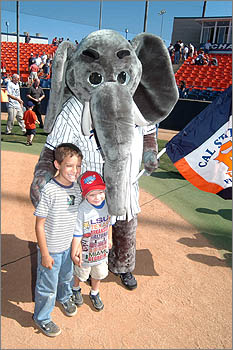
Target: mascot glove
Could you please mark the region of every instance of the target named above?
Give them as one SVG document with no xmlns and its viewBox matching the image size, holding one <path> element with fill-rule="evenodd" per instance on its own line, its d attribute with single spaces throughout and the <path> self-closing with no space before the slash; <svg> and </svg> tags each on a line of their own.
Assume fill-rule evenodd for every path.
<svg viewBox="0 0 233 350">
<path fill-rule="evenodd" d="M 31 185 L 30 190 L 30 195 L 33 206 L 36 208 L 41 198 L 41 191 L 42 189 L 45 185 L 51 178 L 52 177 L 50 173 L 47 172 L 38 176 L 35 176 Z"/>
<path fill-rule="evenodd" d="M 154 150 L 148 150 L 143 153 L 143 155 L 144 169 L 146 170 L 146 174 L 149 175 L 158 168 L 159 162 L 157 159 L 157 152 Z"/>
</svg>

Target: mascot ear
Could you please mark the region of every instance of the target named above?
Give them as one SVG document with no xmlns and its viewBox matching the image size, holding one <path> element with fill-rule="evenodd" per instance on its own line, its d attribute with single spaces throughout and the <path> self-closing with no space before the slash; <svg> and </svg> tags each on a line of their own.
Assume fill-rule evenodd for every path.
<svg viewBox="0 0 233 350">
<path fill-rule="evenodd" d="M 55 54 L 52 65 L 52 72 L 51 87 L 49 101 L 44 124 L 44 129 L 48 134 L 52 129 L 53 125 L 57 116 L 60 112 L 65 101 L 67 101 L 72 95 L 66 84 L 66 81 L 65 77 L 67 65 L 69 64 L 73 53 L 76 47 L 74 44 L 68 41 L 63 41 L 58 47 Z"/>
<path fill-rule="evenodd" d="M 142 75 L 141 80 L 134 95 L 134 100 L 139 109 L 144 117 L 148 120 L 158 123 L 167 117 L 178 100 L 178 92 L 171 61 L 168 51 L 162 40 L 158 37 L 152 34 L 143 33 L 136 36 L 131 42 L 132 45 L 142 65 Z"/>
</svg>

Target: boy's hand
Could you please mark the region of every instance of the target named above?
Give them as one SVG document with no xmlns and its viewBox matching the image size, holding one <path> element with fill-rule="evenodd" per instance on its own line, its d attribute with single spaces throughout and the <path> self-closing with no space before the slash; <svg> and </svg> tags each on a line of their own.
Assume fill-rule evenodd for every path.
<svg viewBox="0 0 233 350">
<path fill-rule="evenodd" d="M 81 267 L 82 261 L 82 247 L 81 243 L 80 243 L 77 249 L 77 250 L 74 255 L 72 253 L 71 257 L 75 265 L 79 265 L 77 266 Z"/>
<path fill-rule="evenodd" d="M 82 259 L 80 259 L 80 257 L 76 255 L 72 258 L 72 259 L 75 265 L 79 265 L 77 266 L 81 267 Z"/>
<path fill-rule="evenodd" d="M 51 270 L 53 266 L 54 262 L 54 259 L 49 255 L 47 256 L 42 256 L 42 266 L 43 266 Z"/>
</svg>

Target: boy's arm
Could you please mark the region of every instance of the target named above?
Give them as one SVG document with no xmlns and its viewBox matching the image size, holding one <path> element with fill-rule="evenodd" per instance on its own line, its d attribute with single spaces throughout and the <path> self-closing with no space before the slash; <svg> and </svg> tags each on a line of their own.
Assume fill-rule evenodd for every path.
<svg viewBox="0 0 233 350">
<path fill-rule="evenodd" d="M 41 261 L 42 266 L 46 267 L 47 268 L 52 269 L 52 267 L 54 263 L 54 259 L 50 256 L 47 246 L 44 228 L 44 226 L 46 218 L 36 216 L 36 225 L 35 229 L 36 231 L 36 235 L 42 258 L 42 263 Z"/>
<path fill-rule="evenodd" d="M 82 260 L 82 249 L 81 242 L 82 236 L 74 236 L 72 241 L 71 252 L 71 257 L 75 265 L 81 266 Z"/>
</svg>

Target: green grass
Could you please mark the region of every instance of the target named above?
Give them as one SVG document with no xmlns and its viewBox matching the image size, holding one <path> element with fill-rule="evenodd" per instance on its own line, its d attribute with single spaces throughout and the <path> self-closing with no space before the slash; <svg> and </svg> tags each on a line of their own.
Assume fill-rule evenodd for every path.
<svg viewBox="0 0 233 350">
<path fill-rule="evenodd" d="M 211 244 L 218 249 L 223 260 L 230 266 L 232 265 L 232 200 L 225 200 L 214 194 L 201 191 L 185 180 L 172 163 L 166 153 L 161 156 L 158 170 L 150 176 L 142 176 L 139 181 L 139 186 L 167 205 L 197 229 L 200 234 L 204 235 Z M 167 141 L 159 140 L 159 151 L 166 146 Z M 199 246 L 198 235 L 192 242 L 192 247 Z M 187 245 L 191 243 L 188 241 Z"/>
<path fill-rule="evenodd" d="M 210 244 L 216 247 L 220 252 L 222 260 L 226 261 L 229 266 L 231 265 L 232 239 L 232 226 L 231 222 L 232 208 L 232 201 L 226 201 L 216 195 L 198 190 L 181 176 L 170 160 L 166 153 L 160 158 L 159 165 L 159 169 L 150 176 L 142 176 L 139 181 L 139 186 L 167 205 L 197 229 L 199 233 L 192 241 L 183 239 L 180 244 L 190 245 L 199 247 L 199 242 L 198 238 L 200 234 L 204 235 Z M 6 121 L 2 121 L 1 125 L 2 129 L 2 141 L 1 146 L 2 150 L 6 150 L 20 152 L 35 154 L 40 154 L 46 140 L 47 134 L 37 127 L 37 134 L 33 141 L 33 146 L 29 147 L 25 147 L 26 137 L 22 133 L 18 125 L 14 126 L 13 131 L 14 135 L 9 136 L 4 134 L 5 131 Z M 158 140 L 159 150 L 165 147 L 167 141 L 163 140 Z M 203 256 L 203 263 L 207 260 Z M 197 257 L 201 262 L 201 256 Z M 193 256 L 189 258 L 196 259 Z"/>
<path fill-rule="evenodd" d="M 6 124 L 6 120 L 2 120 L 1 123 L 1 149 L 4 150 L 12 151 L 17 152 L 21 152 L 33 154 L 37 154 L 39 155 L 41 151 L 46 140 L 47 134 L 42 130 L 44 129 L 37 128 L 36 131 L 36 135 L 33 140 L 33 145 L 31 146 L 26 146 L 26 141 L 27 137 L 23 135 L 21 130 L 16 121 L 12 131 L 13 134 L 9 135 L 5 135 Z"/>
</svg>

